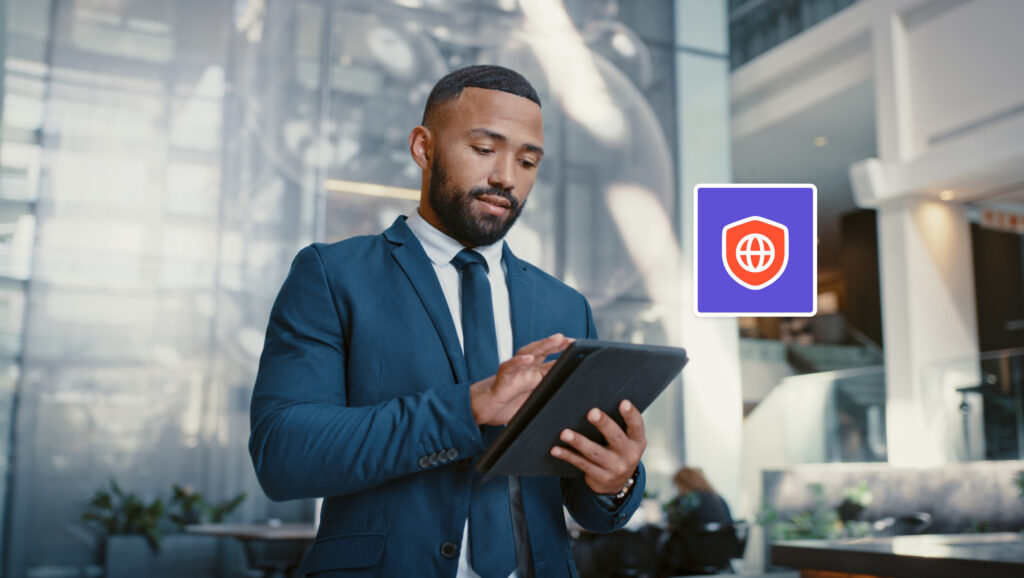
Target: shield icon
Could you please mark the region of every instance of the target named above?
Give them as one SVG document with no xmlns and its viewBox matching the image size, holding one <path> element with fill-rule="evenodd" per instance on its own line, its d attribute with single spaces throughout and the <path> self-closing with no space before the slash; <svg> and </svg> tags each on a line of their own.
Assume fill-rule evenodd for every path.
<svg viewBox="0 0 1024 578">
<path fill-rule="evenodd" d="M 786 269 L 789 255 L 789 229 L 784 225 L 761 217 L 753 216 L 726 225 L 722 230 L 722 259 L 725 269 L 736 282 L 749 289 L 756 290 L 764 289 L 776 281 Z"/>
</svg>

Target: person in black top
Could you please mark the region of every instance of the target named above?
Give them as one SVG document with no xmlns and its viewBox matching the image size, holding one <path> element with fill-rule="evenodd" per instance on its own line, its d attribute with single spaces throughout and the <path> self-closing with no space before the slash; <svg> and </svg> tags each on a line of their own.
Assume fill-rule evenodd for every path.
<svg viewBox="0 0 1024 578">
<path fill-rule="evenodd" d="M 665 506 L 669 525 L 675 527 L 702 527 L 712 523 L 717 523 L 724 526 L 732 523 L 731 513 L 727 504 L 708 482 L 701 469 L 685 466 L 680 468 L 674 477 L 673 482 L 679 494 Z"/>
<path fill-rule="evenodd" d="M 700 468 L 683 466 L 672 479 L 679 494 L 664 506 L 668 518 L 667 539 L 663 545 L 661 570 L 659 574 L 663 576 L 686 574 L 715 574 L 730 567 L 730 559 L 738 554 L 739 546 L 731 514 L 727 504 L 706 479 Z"/>
</svg>

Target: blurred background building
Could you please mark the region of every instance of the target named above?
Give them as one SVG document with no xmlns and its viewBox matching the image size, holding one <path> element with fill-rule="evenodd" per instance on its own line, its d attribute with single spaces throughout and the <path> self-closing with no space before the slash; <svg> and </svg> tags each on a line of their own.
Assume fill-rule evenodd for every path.
<svg viewBox="0 0 1024 578">
<path fill-rule="evenodd" d="M 754 518 L 763 501 L 762 471 L 838 461 L 938 468 L 952 462 L 1024 458 L 1021 349 L 1024 345 L 1024 78 L 1019 73 L 1024 3 L 1006 0 L 0 0 L 3 63 L 0 162 L 0 557 L 5 576 L 81 576 L 100 568 L 104 537 L 80 519 L 89 498 L 111 480 L 147 499 L 169 496 L 171 484 L 191 485 L 215 500 L 248 494 L 231 519 L 312 521 L 311 502 L 271 503 L 260 492 L 247 454 L 248 404 L 270 306 L 297 250 L 309 243 L 378 232 L 417 206 L 419 170 L 409 157 L 406 140 L 435 81 L 452 69 L 475 63 L 502 64 L 524 73 L 542 95 L 547 155 L 525 214 L 508 238 L 513 250 L 587 295 L 604 339 L 685 346 L 693 362 L 647 414 L 649 491 L 666 501 L 679 464 L 699 464 L 739 517 Z M 719 182 L 810 182 L 819 190 L 819 314 L 811 319 L 698 318 L 693 315 L 690 209 L 694 184 Z"/>
</svg>

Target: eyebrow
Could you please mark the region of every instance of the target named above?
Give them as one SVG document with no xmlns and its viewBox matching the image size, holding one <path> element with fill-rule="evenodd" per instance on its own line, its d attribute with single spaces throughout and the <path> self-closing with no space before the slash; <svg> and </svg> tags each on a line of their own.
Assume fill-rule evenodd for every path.
<svg viewBox="0 0 1024 578">
<path fill-rule="evenodd" d="M 474 128 L 467 131 L 472 135 L 481 135 L 504 143 L 508 142 L 508 138 L 503 134 L 484 128 Z M 541 156 L 544 156 L 544 150 L 541 146 L 529 143 L 525 143 L 522 148 L 529 152 L 535 153 Z"/>
</svg>

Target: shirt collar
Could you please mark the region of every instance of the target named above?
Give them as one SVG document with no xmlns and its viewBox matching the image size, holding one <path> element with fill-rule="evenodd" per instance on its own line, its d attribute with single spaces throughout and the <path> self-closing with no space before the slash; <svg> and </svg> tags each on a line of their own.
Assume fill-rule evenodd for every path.
<svg viewBox="0 0 1024 578">
<path fill-rule="evenodd" d="M 417 209 L 407 219 L 406 223 L 420 242 L 428 257 L 435 266 L 448 265 L 459 252 L 465 248 L 461 243 L 440 231 L 422 217 Z M 500 270 L 503 250 L 503 239 L 489 245 L 475 247 L 474 250 L 484 256 L 490 271 Z"/>
</svg>

